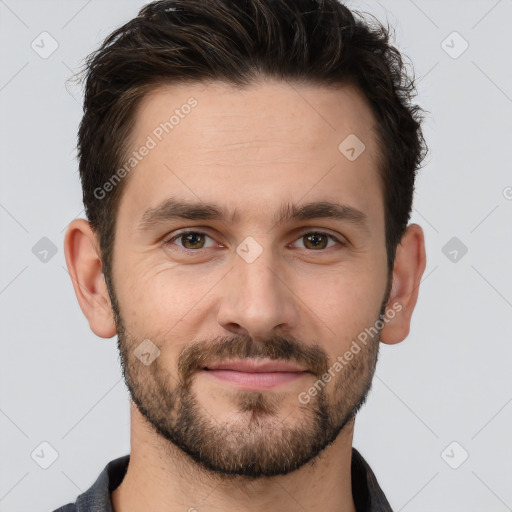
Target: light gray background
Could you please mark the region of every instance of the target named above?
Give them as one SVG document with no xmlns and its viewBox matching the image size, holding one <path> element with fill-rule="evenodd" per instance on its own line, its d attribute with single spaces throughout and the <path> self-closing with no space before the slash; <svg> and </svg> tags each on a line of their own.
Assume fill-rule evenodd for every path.
<svg viewBox="0 0 512 512">
<path fill-rule="evenodd" d="M 512 381 L 511 377 L 512 285 L 512 175 L 510 163 L 512 100 L 511 32 L 512 0 L 460 1 L 394 0 L 383 3 L 351 1 L 349 5 L 395 24 L 398 46 L 410 56 L 420 80 L 418 102 L 430 112 L 424 131 L 432 152 L 419 176 L 412 221 L 420 224 L 425 231 L 428 262 L 409 336 L 401 345 L 383 346 L 371 396 L 357 418 L 354 444 L 370 463 L 395 511 L 512 511 Z M 0 374 L 0 512 L 49 511 L 73 500 L 91 485 L 108 461 L 129 452 L 129 403 L 118 362 L 115 337 L 107 341 L 93 335 L 76 301 L 62 251 L 66 224 L 83 214 L 75 153 L 76 133 L 81 114 L 81 91 L 75 86 L 65 89 L 65 80 L 113 29 L 134 16 L 145 1 L 44 1 L 0 0 L 0 168 L 1 174 L 0 199 L 0 319 L 1 341 Z M 60 45 L 49 58 L 41 58 L 30 46 L 46 30 Z M 30 455 L 46 441 L 58 452 L 58 459 L 47 469 L 42 469 Z M 54 243 L 58 252 L 43 263 L 31 250 L 45 236 Z M 454 236 L 469 249 L 454 262 L 442 250 Z M 466 40 L 470 47 L 459 57 Z"/>
</svg>

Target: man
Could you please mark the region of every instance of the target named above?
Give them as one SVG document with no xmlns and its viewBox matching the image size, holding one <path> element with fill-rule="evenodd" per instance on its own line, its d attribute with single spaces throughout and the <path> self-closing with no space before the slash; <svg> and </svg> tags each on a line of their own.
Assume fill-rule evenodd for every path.
<svg viewBox="0 0 512 512">
<path fill-rule="evenodd" d="M 337 0 L 168 0 L 147 4 L 134 19 L 113 33 L 87 61 L 84 114 L 79 131 L 79 164 L 87 218 L 72 221 L 65 236 L 66 259 L 77 298 L 94 334 L 107 339 L 117 334 L 123 374 L 131 396 L 131 453 L 109 463 L 90 489 L 59 511 L 271 511 L 320 510 L 324 512 L 385 511 L 392 510 L 370 467 L 352 444 L 355 415 L 368 397 L 380 343 L 397 344 L 407 336 L 425 264 L 424 234 L 417 224 L 408 225 L 416 174 L 425 152 L 419 108 L 410 103 L 414 88 L 384 27 L 355 16 Z"/>
</svg>

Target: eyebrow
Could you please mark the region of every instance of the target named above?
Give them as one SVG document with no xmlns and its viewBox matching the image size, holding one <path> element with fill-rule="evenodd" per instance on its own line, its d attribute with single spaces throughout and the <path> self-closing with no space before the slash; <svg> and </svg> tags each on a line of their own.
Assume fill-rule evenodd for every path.
<svg viewBox="0 0 512 512">
<path fill-rule="evenodd" d="M 185 201 L 174 198 L 168 198 L 154 208 L 150 208 L 145 211 L 137 225 L 137 230 L 147 230 L 155 227 L 170 220 L 182 219 L 193 220 L 219 220 L 235 224 L 240 221 L 240 213 L 236 210 L 230 211 L 224 206 L 211 203 Z M 352 223 L 369 233 L 368 217 L 361 211 L 348 205 L 327 201 L 317 201 L 300 205 L 289 203 L 283 204 L 273 219 L 273 225 L 286 223 L 295 220 L 330 219 Z"/>
</svg>

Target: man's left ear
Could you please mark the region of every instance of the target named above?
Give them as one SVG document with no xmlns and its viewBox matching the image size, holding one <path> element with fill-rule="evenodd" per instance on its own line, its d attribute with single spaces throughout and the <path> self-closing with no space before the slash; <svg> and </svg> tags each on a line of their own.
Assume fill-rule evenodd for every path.
<svg viewBox="0 0 512 512">
<path fill-rule="evenodd" d="M 392 287 L 386 309 L 395 311 L 394 316 L 386 315 L 387 319 L 380 335 L 380 339 L 383 343 L 390 344 L 398 343 L 404 340 L 409 332 L 412 314 L 416 304 L 419 290 L 419 285 L 426 266 L 426 257 L 423 230 L 418 224 L 411 224 L 407 228 L 397 248 L 392 279 Z"/>
</svg>

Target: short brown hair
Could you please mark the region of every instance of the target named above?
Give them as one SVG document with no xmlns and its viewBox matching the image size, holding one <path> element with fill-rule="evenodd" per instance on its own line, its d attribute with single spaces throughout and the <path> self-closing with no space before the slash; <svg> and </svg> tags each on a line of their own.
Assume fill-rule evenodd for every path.
<svg viewBox="0 0 512 512">
<path fill-rule="evenodd" d="M 379 171 L 384 191 L 387 259 L 389 273 L 393 269 L 395 253 L 409 221 L 416 175 L 427 149 L 421 130 L 422 110 L 411 102 L 415 92 L 414 78 L 409 76 L 402 55 L 390 42 L 391 32 L 373 17 L 353 12 L 337 0 L 160 0 L 145 5 L 136 17 L 113 32 L 96 51 L 87 57 L 83 74 L 85 78 L 84 113 L 78 132 L 79 169 L 86 215 L 99 240 L 104 275 L 109 285 L 118 205 L 127 177 L 104 197 L 98 198 L 95 191 L 102 187 L 127 158 L 136 109 L 145 94 L 159 85 L 217 80 L 244 87 L 263 77 L 322 86 L 353 84 L 364 93 L 377 120 L 377 134 L 381 155 Z"/>
</svg>

